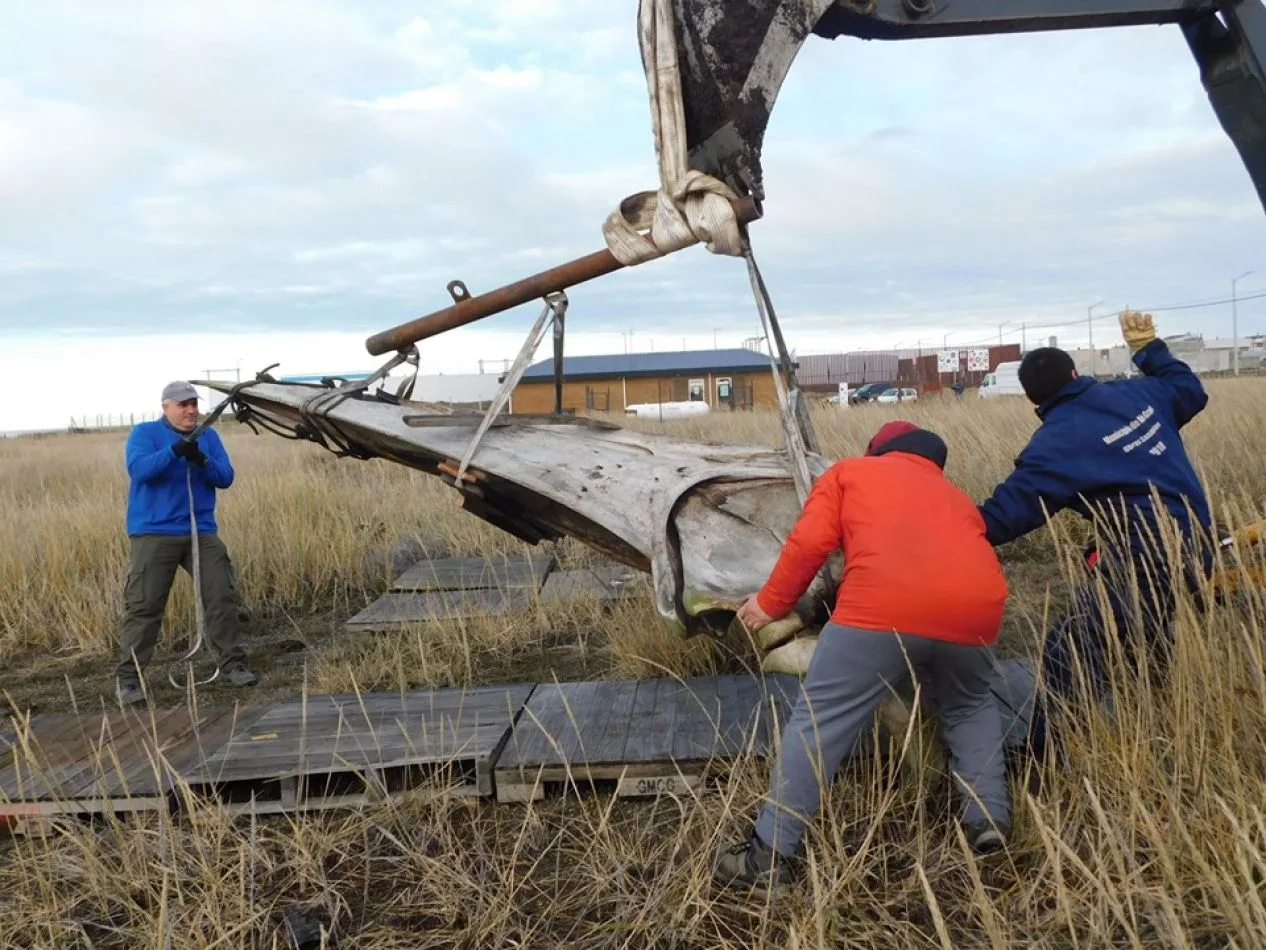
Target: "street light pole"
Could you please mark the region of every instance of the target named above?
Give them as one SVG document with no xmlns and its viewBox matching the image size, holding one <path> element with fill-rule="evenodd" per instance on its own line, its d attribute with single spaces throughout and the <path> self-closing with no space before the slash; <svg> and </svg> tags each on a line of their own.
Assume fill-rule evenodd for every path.
<svg viewBox="0 0 1266 950">
<path fill-rule="evenodd" d="M 1237 286 L 1238 281 L 1254 273 L 1253 269 L 1232 280 L 1232 311 L 1233 333 L 1232 362 L 1234 375 L 1239 375 L 1238 317 L 1237 310 Z"/>
<path fill-rule="evenodd" d="M 1092 314 L 1093 309 L 1103 304 L 1104 301 L 1100 300 L 1100 301 L 1092 305 L 1087 308 L 1088 320 L 1089 349 L 1093 352 L 1094 348 L 1093 341 L 1093 323 L 1091 314 Z"/>
<path fill-rule="evenodd" d="M 1097 360 L 1094 348 L 1093 339 L 1093 324 L 1092 313 L 1095 308 L 1103 304 L 1104 301 L 1101 300 L 1087 308 L 1088 334 L 1089 338 L 1088 345 L 1089 374 L 1093 376 L 1097 368 Z"/>
</svg>

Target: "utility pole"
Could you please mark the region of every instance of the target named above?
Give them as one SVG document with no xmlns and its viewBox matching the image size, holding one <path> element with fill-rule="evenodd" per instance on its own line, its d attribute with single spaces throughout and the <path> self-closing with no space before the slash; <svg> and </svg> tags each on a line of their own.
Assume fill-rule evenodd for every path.
<svg viewBox="0 0 1266 950">
<path fill-rule="evenodd" d="M 1021 351 L 1022 355 L 1027 349 L 1027 321 L 1022 322 L 1022 344 Z"/>
<path fill-rule="evenodd" d="M 1254 273 L 1253 269 L 1232 280 L 1232 313 L 1233 335 L 1232 358 L 1233 374 L 1239 376 L 1238 316 L 1237 309 L 1237 287 L 1238 281 Z"/>
<path fill-rule="evenodd" d="M 1088 318 L 1088 336 L 1089 340 L 1088 347 L 1091 352 L 1092 368 L 1093 370 L 1093 352 L 1094 348 L 1093 341 L 1093 320 L 1091 316 L 1093 309 L 1103 304 L 1104 301 L 1100 301 L 1092 305 L 1087 308 Z"/>
</svg>

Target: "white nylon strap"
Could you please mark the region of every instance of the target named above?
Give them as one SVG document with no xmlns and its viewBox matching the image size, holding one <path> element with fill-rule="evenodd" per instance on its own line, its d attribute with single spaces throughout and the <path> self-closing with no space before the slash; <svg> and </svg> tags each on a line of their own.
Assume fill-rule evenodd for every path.
<svg viewBox="0 0 1266 950">
<path fill-rule="evenodd" d="M 661 188 L 631 195 L 604 221 L 603 234 L 609 250 L 624 266 L 633 266 L 700 242 L 711 252 L 739 257 L 743 255 L 740 225 L 730 202 L 739 196 L 721 180 L 689 167 L 681 77 L 671 0 L 644 0 L 639 11 L 639 39 L 646 69 Z"/>
</svg>

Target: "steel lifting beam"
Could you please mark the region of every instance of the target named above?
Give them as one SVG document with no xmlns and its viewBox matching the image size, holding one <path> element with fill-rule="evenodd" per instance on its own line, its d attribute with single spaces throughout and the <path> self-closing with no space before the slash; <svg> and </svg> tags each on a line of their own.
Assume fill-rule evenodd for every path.
<svg viewBox="0 0 1266 950">
<path fill-rule="evenodd" d="M 874 0 L 872 6 L 852 0 L 840 0 L 824 14 L 812 32 L 829 40 L 841 36 L 882 40 L 961 36 L 1180 23 L 1215 10 L 1215 0 Z"/>
<path fill-rule="evenodd" d="M 502 312 L 618 270 L 624 267 L 609 250 L 604 249 L 477 296 L 471 295 L 462 282 L 454 281 L 448 285 L 455 302 L 450 306 L 375 334 L 366 340 L 366 348 L 371 355 L 380 355 L 406 347 L 417 342 Z M 760 204 L 750 196 L 731 200 L 738 221 L 745 225 L 761 218 Z"/>
</svg>

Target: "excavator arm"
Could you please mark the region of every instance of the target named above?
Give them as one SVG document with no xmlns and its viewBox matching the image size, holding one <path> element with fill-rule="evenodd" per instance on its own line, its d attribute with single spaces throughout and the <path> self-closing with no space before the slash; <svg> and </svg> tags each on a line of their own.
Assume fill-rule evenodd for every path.
<svg viewBox="0 0 1266 950">
<path fill-rule="evenodd" d="M 763 138 L 776 97 L 796 55 L 811 35 L 831 40 L 843 36 L 872 40 L 899 40 L 1174 23 L 1183 31 L 1217 119 L 1241 157 L 1261 202 L 1266 209 L 1266 7 L 1261 0 L 671 0 L 677 33 L 690 166 L 719 178 L 740 194 L 764 201 L 761 161 Z"/>
</svg>

